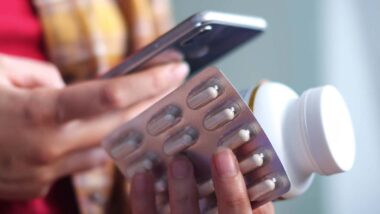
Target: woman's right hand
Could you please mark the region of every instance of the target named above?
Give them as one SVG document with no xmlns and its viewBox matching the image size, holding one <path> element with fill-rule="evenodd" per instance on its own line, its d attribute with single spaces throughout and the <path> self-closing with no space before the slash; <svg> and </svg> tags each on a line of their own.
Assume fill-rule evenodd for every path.
<svg viewBox="0 0 380 214">
<path fill-rule="evenodd" d="M 69 86 L 65 86 L 56 68 L 52 65 L 26 59 L 0 55 L 0 199 L 19 200 L 29 199 L 46 195 L 51 184 L 58 178 L 91 168 L 104 163 L 107 157 L 99 145 L 100 140 L 111 130 L 140 112 L 159 98 L 177 86 L 181 84 L 188 72 L 187 64 L 177 63 L 158 66 L 137 73 L 114 79 L 89 81 Z"/>
</svg>

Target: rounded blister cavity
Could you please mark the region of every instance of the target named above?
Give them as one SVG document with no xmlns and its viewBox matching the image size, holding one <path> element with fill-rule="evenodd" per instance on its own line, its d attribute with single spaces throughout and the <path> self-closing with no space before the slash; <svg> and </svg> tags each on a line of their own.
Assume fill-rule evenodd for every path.
<svg viewBox="0 0 380 214">
<path fill-rule="evenodd" d="M 153 117 L 147 124 L 147 129 L 149 134 L 153 135 L 157 135 L 165 131 L 180 121 L 182 114 L 182 113 L 181 109 L 177 106 L 173 105 L 169 105 L 157 114 L 153 116 Z"/>
<path fill-rule="evenodd" d="M 248 193 L 250 201 L 258 201 L 258 199 L 265 195 L 266 195 L 274 191 L 277 187 L 278 182 L 276 177 L 269 177 L 265 179 L 256 184 L 249 188 L 248 189 Z"/>
<path fill-rule="evenodd" d="M 214 100 L 223 93 L 222 87 L 220 83 L 219 83 L 217 79 L 212 79 L 198 87 L 191 92 L 190 93 L 187 99 L 187 103 L 190 108 L 193 109 L 197 109 L 205 105 Z"/>
<path fill-rule="evenodd" d="M 225 105 L 221 108 L 216 109 L 216 110 L 211 112 L 211 114 L 207 116 L 204 120 L 204 127 L 209 130 L 213 130 L 233 120 L 238 114 L 240 110 L 240 109 L 239 105 L 235 104 L 227 104 L 229 105 Z"/>
<path fill-rule="evenodd" d="M 196 142 L 198 138 L 198 131 L 194 128 L 189 126 L 178 132 L 165 141 L 163 146 L 163 150 L 166 155 L 173 155 L 178 153 L 186 149 L 196 143 Z"/>
<path fill-rule="evenodd" d="M 145 156 L 139 159 L 128 166 L 126 170 L 126 175 L 128 178 L 132 178 L 135 174 L 144 172 L 152 170 L 155 164 L 156 160 L 155 156 L 152 154 L 148 154 L 150 155 L 145 155 Z"/>
<path fill-rule="evenodd" d="M 221 140 L 220 146 L 228 147 L 232 149 L 235 149 L 241 146 L 241 145 L 250 141 L 252 132 L 248 129 L 246 128 L 242 128 L 235 131 L 231 134 L 225 137 Z"/>
<path fill-rule="evenodd" d="M 112 148 L 110 149 L 110 153 L 113 158 L 116 159 L 120 159 L 130 154 L 138 148 L 141 144 L 142 139 L 142 135 L 139 132 L 135 131 L 127 131 L 122 134 L 116 138 L 113 142 Z"/>
<path fill-rule="evenodd" d="M 266 158 L 264 153 L 262 152 L 255 152 L 243 160 L 239 163 L 240 171 L 241 169 L 242 174 L 245 174 L 254 170 L 264 165 L 265 160 Z"/>
<path fill-rule="evenodd" d="M 260 123 L 254 122 L 250 124 L 249 127 L 249 128 L 253 134 L 253 136 L 255 136 L 259 134 L 262 130 L 260 125 L 258 124 Z"/>
<path fill-rule="evenodd" d="M 246 125 L 239 128 L 233 131 L 229 134 L 221 139 L 219 143 L 219 146 L 229 147 L 233 150 L 248 142 L 254 138 L 260 131 L 261 130 L 259 125 L 256 122 L 249 125 Z"/>
</svg>

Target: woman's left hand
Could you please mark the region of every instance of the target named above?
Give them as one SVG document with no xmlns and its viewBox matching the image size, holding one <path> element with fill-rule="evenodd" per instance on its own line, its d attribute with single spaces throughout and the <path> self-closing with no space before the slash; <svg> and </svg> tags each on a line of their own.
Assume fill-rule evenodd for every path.
<svg viewBox="0 0 380 214">
<path fill-rule="evenodd" d="M 212 177 L 215 189 L 218 207 L 218 214 L 274 214 L 274 208 L 271 202 L 256 209 L 252 210 L 248 196 L 246 187 L 243 176 L 239 169 L 238 163 L 232 151 L 226 148 L 221 148 L 213 155 L 212 162 Z M 168 168 L 168 172 L 169 200 L 171 213 L 175 214 L 200 213 L 198 199 L 197 185 L 194 176 L 192 163 L 186 157 L 182 156 L 173 159 Z M 132 214 L 143 214 L 157 213 L 153 180 L 153 176 L 148 173 L 140 173 L 133 177 L 131 192 Z"/>
</svg>

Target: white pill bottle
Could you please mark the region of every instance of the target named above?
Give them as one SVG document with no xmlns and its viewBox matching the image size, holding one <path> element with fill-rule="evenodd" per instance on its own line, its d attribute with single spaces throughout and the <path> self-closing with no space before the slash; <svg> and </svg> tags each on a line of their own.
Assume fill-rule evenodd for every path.
<svg viewBox="0 0 380 214">
<path fill-rule="evenodd" d="M 244 99 L 249 105 L 258 121 L 267 135 L 281 161 L 290 180 L 291 186 L 290 190 L 281 197 L 285 199 L 297 196 L 305 192 L 312 183 L 315 173 L 322 175 L 330 175 L 347 171 L 351 169 L 353 165 L 355 157 L 355 139 L 353 127 L 350 115 L 344 100 L 335 87 L 329 85 L 310 89 L 304 92 L 299 96 L 295 91 L 283 84 L 272 82 L 264 82 L 246 91 L 241 93 Z"/>
</svg>

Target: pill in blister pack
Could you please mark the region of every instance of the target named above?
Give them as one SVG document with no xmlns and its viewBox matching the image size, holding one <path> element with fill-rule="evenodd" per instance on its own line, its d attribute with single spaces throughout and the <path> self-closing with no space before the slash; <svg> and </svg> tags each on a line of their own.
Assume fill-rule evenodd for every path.
<svg viewBox="0 0 380 214">
<path fill-rule="evenodd" d="M 196 142 L 198 134 L 196 129 L 191 127 L 186 127 L 178 133 L 168 139 L 168 140 L 164 142 L 163 146 L 163 150 L 165 154 L 169 155 L 173 155 L 182 151 L 194 144 Z"/>
<path fill-rule="evenodd" d="M 213 130 L 223 125 L 228 122 L 232 121 L 237 115 L 239 110 L 237 105 L 236 104 L 234 105 L 230 104 L 232 105 L 227 105 L 214 113 L 214 111 L 211 115 L 207 116 L 204 120 L 204 127 L 209 130 Z"/>
<path fill-rule="evenodd" d="M 264 163 L 264 154 L 262 153 L 255 153 L 245 159 L 239 164 L 241 172 L 244 174 L 253 170 L 257 168 L 262 166 Z"/>
<path fill-rule="evenodd" d="M 150 134 L 155 135 L 159 134 L 174 125 L 180 120 L 181 115 L 181 111 L 177 106 L 171 105 L 169 106 L 168 106 L 162 111 L 156 115 L 149 121 L 147 125 L 147 129 Z"/>
<path fill-rule="evenodd" d="M 230 83 L 218 69 L 210 67 L 202 71 L 137 117 L 117 129 L 104 139 L 103 145 L 114 160 L 121 171 L 127 177 L 132 177 L 135 173 L 143 171 L 152 171 L 156 179 L 155 190 L 160 204 L 159 208 L 163 213 L 168 212 L 169 207 L 164 193 L 167 192 L 166 166 L 172 157 L 180 153 L 187 156 L 193 163 L 198 187 L 199 199 L 208 201 L 214 193 L 214 187 L 210 167 L 212 155 L 218 147 L 222 146 L 231 148 L 237 157 L 240 169 L 245 178 L 252 207 L 257 207 L 266 202 L 277 198 L 289 190 L 290 185 L 286 174 L 270 142 L 249 108 Z M 215 204 L 204 211 L 210 213 L 216 212 Z"/>
<path fill-rule="evenodd" d="M 141 141 L 141 136 L 140 134 L 136 132 L 131 131 L 124 134 L 125 135 L 120 135 L 113 143 L 114 146 L 110 152 L 110 154 L 114 159 L 118 159 L 122 158 L 131 153 L 137 149 Z"/>
<path fill-rule="evenodd" d="M 229 147 L 232 149 L 234 149 L 240 146 L 244 143 L 249 141 L 251 137 L 250 138 L 251 133 L 249 129 L 241 129 L 233 133 L 233 135 L 223 141 L 222 144 L 224 146 Z"/>
<path fill-rule="evenodd" d="M 210 86 L 196 94 L 188 97 L 188 103 L 189 107 L 195 109 L 200 107 L 206 104 L 214 99 L 219 95 L 220 91 L 220 89 L 218 85 L 217 84 Z"/>
<path fill-rule="evenodd" d="M 269 193 L 275 189 L 277 180 L 274 178 L 270 179 L 266 179 L 257 184 L 253 186 L 248 189 L 248 194 L 251 201 L 255 201 L 262 196 Z"/>
<path fill-rule="evenodd" d="M 135 161 L 131 164 L 128 167 L 125 171 L 126 172 L 125 175 L 130 178 L 131 178 L 136 174 L 140 172 L 149 171 L 147 170 L 152 170 L 154 165 L 154 160 L 153 156 L 149 156 L 148 155 L 144 156 L 138 160 Z"/>
</svg>

